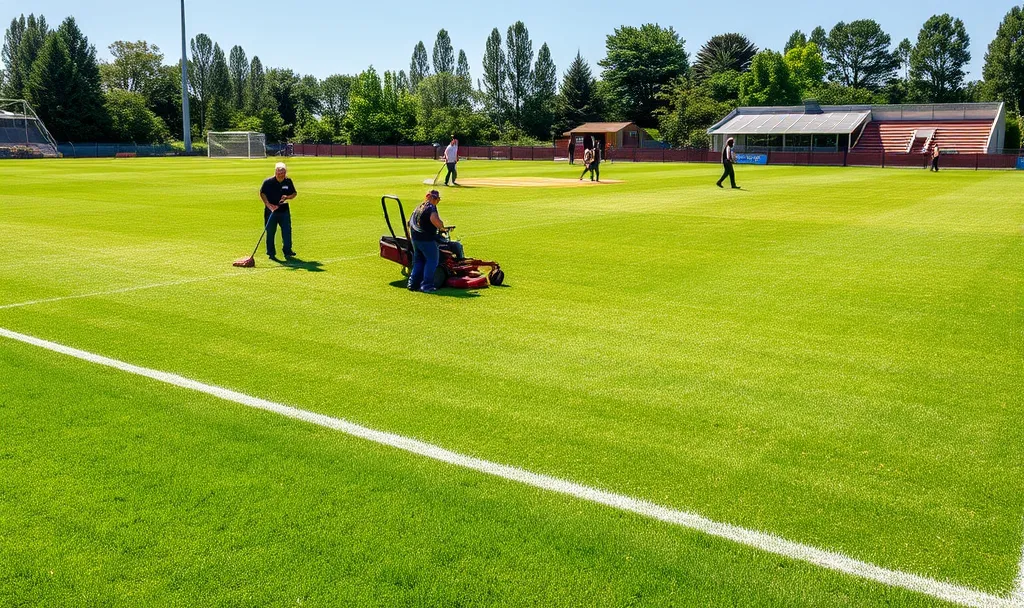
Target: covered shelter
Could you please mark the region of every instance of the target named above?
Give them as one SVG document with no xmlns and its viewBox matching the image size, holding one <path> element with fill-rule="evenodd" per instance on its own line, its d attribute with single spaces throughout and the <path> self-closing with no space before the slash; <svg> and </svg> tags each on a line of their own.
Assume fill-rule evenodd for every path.
<svg viewBox="0 0 1024 608">
<path fill-rule="evenodd" d="M 871 117 L 870 107 L 821 107 L 815 102 L 809 101 L 802 107 L 768 107 L 738 108 L 707 130 L 714 150 L 721 151 L 729 137 L 735 138 L 736 148 L 740 151 L 755 151 L 773 149 L 791 149 L 820 152 L 835 152 L 849 149 L 852 136 L 861 130 Z"/>
<path fill-rule="evenodd" d="M 584 148 L 590 148 L 596 143 L 603 154 L 610 146 L 619 149 L 642 148 L 644 142 L 652 140 L 645 130 L 631 122 L 588 122 L 562 134 L 576 146 L 576 155 L 581 157 Z"/>
<path fill-rule="evenodd" d="M 739 107 L 707 130 L 714 150 L 721 151 L 729 137 L 735 138 L 737 152 L 785 151 L 802 152 L 928 153 L 937 146 L 945 153 L 994 153 L 1003 147 L 1005 124 L 1005 110 L 1001 103 L 821 106 L 813 100 L 806 100 L 803 106 Z"/>
</svg>

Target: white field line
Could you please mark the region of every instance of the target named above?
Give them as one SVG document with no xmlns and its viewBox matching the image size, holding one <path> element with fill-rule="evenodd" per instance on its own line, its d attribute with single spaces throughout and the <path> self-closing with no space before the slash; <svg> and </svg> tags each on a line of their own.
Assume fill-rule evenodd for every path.
<svg viewBox="0 0 1024 608">
<path fill-rule="evenodd" d="M 109 290 L 55 297 L 14 303 L 0 305 L 0 310 L 57 302 L 67 300 L 106 296 L 137 291 L 222 279 L 250 276 L 254 274 L 292 268 L 286 265 L 281 265 L 268 268 L 258 269 L 241 269 L 237 271 L 170 281 L 133 286 Z M 379 255 L 375 252 L 361 255 L 330 259 L 323 261 L 322 264 L 344 261 L 348 261 Z"/>
<path fill-rule="evenodd" d="M 1018 608 L 1024 608 L 1024 547 L 1022 547 L 1022 552 L 1015 588 L 1011 595 L 1011 600 Z"/>
<path fill-rule="evenodd" d="M 1012 597 L 1004 598 L 959 585 L 882 567 L 854 559 L 838 552 L 821 549 L 786 540 L 774 535 L 711 520 L 697 514 L 658 505 L 645 501 L 518 468 L 460 454 L 426 442 L 362 426 L 340 419 L 304 410 L 189 379 L 178 375 L 142 367 L 1 328 L 0 336 L 79 359 L 213 396 L 225 400 L 339 431 L 352 436 L 507 480 L 633 513 L 728 540 L 763 551 L 887 585 L 917 592 L 964 606 L 982 608 L 1020 608 L 1017 591 Z"/>
</svg>

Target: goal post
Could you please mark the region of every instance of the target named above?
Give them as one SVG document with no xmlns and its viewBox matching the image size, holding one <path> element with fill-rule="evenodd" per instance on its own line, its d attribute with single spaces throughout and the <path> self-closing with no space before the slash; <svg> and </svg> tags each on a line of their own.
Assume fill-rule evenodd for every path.
<svg viewBox="0 0 1024 608">
<path fill-rule="evenodd" d="M 262 133 L 247 131 L 217 132 L 210 131 L 207 136 L 208 158 L 266 158 L 266 152 L 265 135 Z"/>
<path fill-rule="evenodd" d="M 17 158 L 28 157 L 55 157 L 59 156 L 57 143 L 27 101 L 18 99 L 0 99 L 0 158 L 13 157 Z"/>
</svg>

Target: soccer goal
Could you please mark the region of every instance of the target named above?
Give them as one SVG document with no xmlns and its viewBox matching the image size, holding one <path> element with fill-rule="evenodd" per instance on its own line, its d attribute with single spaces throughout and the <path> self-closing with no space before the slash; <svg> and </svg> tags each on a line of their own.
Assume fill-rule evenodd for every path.
<svg viewBox="0 0 1024 608">
<path fill-rule="evenodd" d="M 28 102 L 24 100 L 0 99 L 0 158 L 51 158 L 59 156 L 57 144 Z"/>
<path fill-rule="evenodd" d="M 208 132 L 208 158 L 266 158 L 265 134 L 256 132 Z"/>
</svg>

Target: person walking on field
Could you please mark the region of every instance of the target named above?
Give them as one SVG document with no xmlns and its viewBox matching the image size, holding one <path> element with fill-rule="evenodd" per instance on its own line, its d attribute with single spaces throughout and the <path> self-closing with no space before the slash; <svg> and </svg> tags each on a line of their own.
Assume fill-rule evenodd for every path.
<svg viewBox="0 0 1024 608">
<path fill-rule="evenodd" d="M 575 137 L 570 137 L 568 148 L 568 156 L 570 165 L 574 165 L 575 153 L 575 148 L 576 144 L 575 141 Z"/>
<path fill-rule="evenodd" d="M 724 168 L 723 174 L 716 184 L 719 188 L 723 187 L 723 182 L 727 176 L 730 180 L 731 188 L 736 189 L 740 188 L 736 185 L 734 169 L 733 166 L 736 160 L 736 155 L 734 151 L 734 138 L 730 137 L 727 141 L 722 153 L 722 161 Z"/>
<path fill-rule="evenodd" d="M 939 170 L 939 160 L 941 152 L 938 146 L 934 146 L 931 157 L 931 171 L 938 172 Z"/>
<path fill-rule="evenodd" d="M 458 186 L 457 181 L 458 144 L 458 140 L 453 137 L 450 143 L 446 148 L 444 152 L 444 160 L 446 164 L 447 170 L 445 178 L 445 186 L 449 185 L 449 177 L 451 180 L 451 185 Z"/>
<path fill-rule="evenodd" d="M 596 161 L 594 149 L 586 148 L 584 154 L 583 160 L 585 167 L 579 179 L 583 182 L 583 178 L 589 171 L 591 174 L 591 181 L 594 181 L 594 170 Z"/>
<path fill-rule="evenodd" d="M 287 177 L 287 169 L 284 163 L 280 162 L 275 165 L 275 175 L 264 180 L 260 190 L 260 197 L 264 205 L 264 222 L 266 226 L 266 251 L 269 259 L 276 260 L 276 252 L 275 239 L 278 226 L 281 228 L 283 251 L 286 258 L 293 258 L 297 255 L 292 248 L 292 239 L 290 210 L 288 202 L 296 197 L 297 193 L 291 179 Z"/>
</svg>

